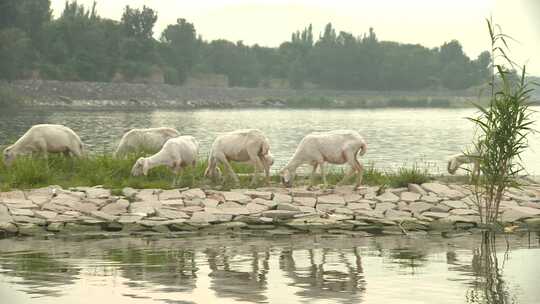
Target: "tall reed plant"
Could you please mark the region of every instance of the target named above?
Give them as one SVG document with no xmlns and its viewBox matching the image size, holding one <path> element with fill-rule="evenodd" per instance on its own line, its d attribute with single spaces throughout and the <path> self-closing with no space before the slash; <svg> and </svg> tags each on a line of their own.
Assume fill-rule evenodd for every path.
<svg viewBox="0 0 540 304">
<path fill-rule="evenodd" d="M 496 222 L 498 217 L 500 204 L 506 188 L 515 183 L 517 175 L 524 170 L 521 160 L 521 155 L 528 147 L 528 136 L 533 132 L 532 125 L 534 121 L 531 116 L 533 112 L 530 108 L 529 100 L 533 91 L 526 79 L 526 70 L 525 66 L 516 69 L 516 64 L 507 56 L 509 49 L 507 41 L 512 38 L 502 33 L 500 26 L 494 26 L 491 20 L 487 20 L 492 49 L 492 72 L 490 86 L 491 92 L 490 101 L 487 106 L 475 105 L 479 111 L 478 116 L 469 118 L 475 125 L 477 133 L 474 144 L 474 150 L 467 153 L 470 157 L 475 159 L 478 164 L 478 169 L 471 173 L 474 187 L 475 200 L 482 223 L 490 225 Z"/>
</svg>

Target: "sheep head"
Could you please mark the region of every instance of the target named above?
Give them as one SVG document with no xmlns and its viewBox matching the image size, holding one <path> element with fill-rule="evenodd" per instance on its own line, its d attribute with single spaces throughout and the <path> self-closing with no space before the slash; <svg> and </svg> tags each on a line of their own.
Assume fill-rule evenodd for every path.
<svg viewBox="0 0 540 304">
<path fill-rule="evenodd" d="M 3 159 L 4 163 L 7 167 L 11 166 L 15 158 L 15 154 L 12 150 L 12 147 L 7 147 L 3 152 Z"/>
<path fill-rule="evenodd" d="M 142 157 L 137 160 L 132 169 L 131 174 L 134 176 L 139 176 L 144 175 L 145 177 L 148 173 L 149 168 L 148 167 L 148 160 L 145 158 Z"/>
<path fill-rule="evenodd" d="M 283 169 L 280 173 L 281 182 L 287 187 L 292 187 L 292 183 L 295 176 L 295 173 L 290 171 L 289 169 Z"/>
</svg>

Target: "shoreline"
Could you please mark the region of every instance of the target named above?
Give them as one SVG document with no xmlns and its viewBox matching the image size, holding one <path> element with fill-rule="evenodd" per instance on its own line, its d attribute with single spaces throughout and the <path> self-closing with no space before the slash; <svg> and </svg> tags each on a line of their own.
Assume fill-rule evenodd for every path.
<svg viewBox="0 0 540 304">
<path fill-rule="evenodd" d="M 65 109 L 101 108 L 136 109 L 144 110 L 151 109 L 190 109 L 223 108 L 227 109 L 246 108 L 296 108 L 300 109 L 311 108 L 369 108 L 455 108 L 470 107 L 481 98 L 474 89 L 454 91 L 438 89 L 417 91 L 387 91 L 304 89 L 300 90 L 271 88 L 215 87 L 194 87 L 157 84 L 79 82 L 36 80 L 19 80 L 9 83 L 2 83 L 2 87 L 7 89 L 22 100 L 22 107 L 43 107 Z"/>
<path fill-rule="evenodd" d="M 312 234 L 334 234 L 361 237 L 384 235 L 470 234 L 484 230 L 473 202 L 469 186 L 452 183 L 430 182 L 421 185 L 413 184 L 403 188 L 389 188 L 378 194 L 379 187 L 366 187 L 356 190 L 351 186 L 341 186 L 326 190 L 318 189 L 272 187 L 252 189 L 233 189 L 229 191 L 222 191 L 191 188 L 165 190 L 124 188 L 121 193 L 113 194 L 111 190 L 99 187 L 78 187 L 67 189 L 54 186 L 29 190 L 16 190 L 0 193 L 0 238 L 28 236 L 39 237 L 93 236 L 98 237 L 145 236 L 171 237 L 231 233 L 260 236 L 275 236 L 307 233 Z M 500 225 L 505 226 L 515 226 L 516 231 L 540 231 L 540 184 L 531 184 L 520 189 L 509 188 L 501 205 Z"/>
</svg>

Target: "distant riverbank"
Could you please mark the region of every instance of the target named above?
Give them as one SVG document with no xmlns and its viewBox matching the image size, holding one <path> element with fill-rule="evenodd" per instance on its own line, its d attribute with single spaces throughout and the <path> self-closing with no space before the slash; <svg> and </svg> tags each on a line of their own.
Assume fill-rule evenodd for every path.
<svg viewBox="0 0 540 304">
<path fill-rule="evenodd" d="M 186 109 L 209 108 L 360 108 L 403 107 L 467 107 L 482 99 L 476 90 L 456 91 L 443 90 L 423 91 L 344 91 L 313 89 L 300 90 L 260 88 L 191 87 L 156 84 L 110 83 L 88 82 L 75 82 L 28 80 L 23 80 L 1 85 L 4 89 L 17 96 L 23 105 L 35 107 L 56 107 L 80 109 L 109 108 L 134 109 L 141 108 Z"/>
</svg>

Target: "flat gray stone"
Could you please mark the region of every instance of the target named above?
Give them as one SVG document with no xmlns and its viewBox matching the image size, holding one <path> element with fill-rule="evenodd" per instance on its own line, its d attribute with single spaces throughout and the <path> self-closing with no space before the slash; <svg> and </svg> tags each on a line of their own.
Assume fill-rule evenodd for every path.
<svg viewBox="0 0 540 304">
<path fill-rule="evenodd" d="M 200 212 L 208 208 L 204 208 L 200 206 L 188 206 L 190 207 L 186 207 L 180 208 L 180 210 L 187 213 Z"/>
<path fill-rule="evenodd" d="M 11 200 L 26 200 L 26 198 L 24 192 L 19 190 L 12 190 L 14 191 L 0 192 L 0 202 L 4 201 L 5 203 L 6 199 Z"/>
<path fill-rule="evenodd" d="M 160 193 L 159 194 L 158 196 L 160 201 L 171 200 L 176 200 L 180 199 L 180 201 L 183 197 L 183 196 L 178 189 L 173 189 L 171 190 L 165 190 Z"/>
<path fill-rule="evenodd" d="M 352 215 L 354 215 L 354 211 L 346 207 L 338 207 L 340 208 L 336 208 L 334 211 L 335 214 Z"/>
<path fill-rule="evenodd" d="M 317 199 L 317 203 L 320 204 L 324 204 L 343 205 L 343 207 L 346 203 L 343 197 L 343 196 L 338 195 L 334 194 L 329 194 L 331 195 L 327 195 L 319 196 Z"/>
<path fill-rule="evenodd" d="M 290 190 L 290 194 L 294 197 L 317 197 L 317 193 L 316 192 L 303 189 L 299 188 L 294 188 Z"/>
<path fill-rule="evenodd" d="M 54 219 L 58 214 L 56 212 L 44 210 L 35 210 L 34 212 L 34 216 L 40 218 L 44 219 L 49 221 L 50 220 Z"/>
<path fill-rule="evenodd" d="M 478 216 L 475 217 L 471 216 L 465 216 L 452 214 L 447 217 L 439 219 L 443 222 L 456 223 L 469 223 L 474 224 L 479 223 L 479 219 L 480 220 Z"/>
<path fill-rule="evenodd" d="M 429 210 L 429 211 L 436 212 L 441 212 L 446 213 L 450 211 L 452 209 L 446 205 L 440 204 L 439 204 L 432 206 Z"/>
<path fill-rule="evenodd" d="M 246 207 L 250 212 L 250 214 L 260 213 L 264 211 L 266 211 L 270 209 L 268 206 L 251 202 L 246 205 Z"/>
<path fill-rule="evenodd" d="M 78 202 L 74 202 L 71 206 L 72 210 L 80 212 L 85 214 L 89 214 L 93 212 L 98 210 L 98 206 L 92 203 Z"/>
<path fill-rule="evenodd" d="M 438 183 L 426 183 L 422 184 L 422 186 L 426 191 L 435 193 L 437 196 L 452 199 L 452 200 L 456 199 L 460 199 L 464 197 L 465 197 L 465 195 L 459 191 L 452 189 L 449 187 L 445 185 Z"/>
<path fill-rule="evenodd" d="M 26 223 L 28 224 L 21 224 L 17 225 L 19 234 L 25 236 L 32 236 L 41 235 L 45 233 L 45 229 L 41 226 L 36 224 L 30 223 Z"/>
<path fill-rule="evenodd" d="M 422 195 L 427 195 L 427 193 L 421 186 L 417 184 L 411 184 L 413 183 L 409 184 L 408 185 L 408 191 L 411 192 L 416 193 Z"/>
<path fill-rule="evenodd" d="M 126 197 L 127 198 L 135 198 L 135 197 L 138 192 L 138 191 L 134 189 L 129 187 L 126 187 L 122 189 L 122 195 Z"/>
<path fill-rule="evenodd" d="M 140 215 L 127 214 L 123 214 L 121 215 L 120 215 L 117 221 L 122 224 L 135 223 L 136 223 L 142 220 L 144 216 Z"/>
<path fill-rule="evenodd" d="M 106 189 L 97 187 L 93 187 L 85 190 L 86 196 L 88 198 L 109 198 L 111 195 L 111 193 L 109 189 Z"/>
<path fill-rule="evenodd" d="M 409 204 L 408 209 L 409 210 L 414 213 L 421 213 L 425 211 L 427 211 L 433 207 L 433 204 L 431 204 L 423 202 L 413 202 Z"/>
<path fill-rule="evenodd" d="M 13 222 L 18 223 L 29 223 L 39 225 L 45 225 L 46 223 L 47 222 L 43 219 L 31 216 L 22 216 L 16 215 L 18 216 L 12 216 Z"/>
<path fill-rule="evenodd" d="M 272 200 L 273 196 L 273 192 L 263 191 L 247 190 L 249 191 L 244 192 L 244 194 L 252 198 L 259 198 L 267 200 Z"/>
<path fill-rule="evenodd" d="M 277 210 L 283 210 L 296 211 L 300 211 L 300 209 L 299 207 L 289 203 L 281 203 L 277 205 Z"/>
<path fill-rule="evenodd" d="M 234 218 L 235 221 L 239 221 L 247 223 L 247 224 L 251 224 L 255 225 L 262 224 L 262 225 L 272 223 L 274 220 L 272 218 L 264 217 L 249 215 L 239 215 Z"/>
<path fill-rule="evenodd" d="M 539 217 L 540 215 L 540 209 L 518 206 L 519 207 L 515 207 L 507 209 L 503 212 L 501 216 L 501 220 L 504 222 L 514 222 L 530 218 Z"/>
<path fill-rule="evenodd" d="M 354 203 L 358 202 L 364 198 L 360 195 L 355 193 L 348 193 L 343 196 L 343 197 L 345 201 L 348 205 L 350 203 Z"/>
<path fill-rule="evenodd" d="M 280 203 L 288 203 L 292 202 L 292 198 L 290 195 L 281 193 L 274 193 L 274 198 L 271 200 L 277 204 Z"/>
<path fill-rule="evenodd" d="M 324 212 L 332 212 L 336 209 L 342 206 L 338 205 L 339 204 L 326 204 L 318 203 L 315 208 L 317 211 Z"/>
<path fill-rule="evenodd" d="M 441 212 L 435 212 L 427 211 L 429 212 L 424 212 L 423 211 L 422 216 L 431 218 L 435 219 L 439 219 L 444 218 L 449 216 L 449 213 Z"/>
<path fill-rule="evenodd" d="M 252 203 L 254 203 L 266 206 L 270 209 L 272 209 L 276 207 L 278 203 L 284 203 L 287 201 L 281 200 L 277 200 L 276 201 L 275 196 L 273 200 L 267 200 L 259 198 L 254 198 L 256 199 L 252 200 Z"/>
<path fill-rule="evenodd" d="M 364 209 L 365 210 L 372 210 L 371 205 L 370 203 L 365 202 L 361 203 L 348 203 L 346 207 L 352 210 Z"/>
<path fill-rule="evenodd" d="M 384 214 L 386 218 L 394 219 L 397 218 L 408 218 L 412 217 L 412 215 L 411 213 L 406 211 L 402 211 L 390 209 L 388 209 Z"/>
<path fill-rule="evenodd" d="M 142 201 L 151 201 L 158 200 L 158 194 L 162 191 L 159 189 L 142 189 L 137 192 L 135 196 L 135 200 Z"/>
<path fill-rule="evenodd" d="M 91 211 L 91 216 L 92 216 L 99 219 L 110 222 L 116 221 L 118 218 L 118 216 L 116 216 L 100 211 L 93 211 L 92 213 Z"/>
<path fill-rule="evenodd" d="M 299 211 L 305 214 L 313 214 L 317 213 L 317 210 L 315 208 L 306 206 L 305 206 L 300 205 L 296 207 L 298 207 Z M 343 208 L 339 208 L 337 209 L 341 209 Z"/>
<path fill-rule="evenodd" d="M 244 205 L 231 201 L 227 201 L 223 203 L 218 205 L 219 210 L 220 209 L 229 208 L 240 208 Z"/>
<path fill-rule="evenodd" d="M 440 203 L 449 207 L 452 209 L 466 209 L 470 207 L 465 203 L 462 201 L 449 200 L 445 200 Z"/>
<path fill-rule="evenodd" d="M 242 204 L 246 204 L 249 202 L 251 202 L 251 198 L 241 193 L 232 191 L 228 191 L 226 192 L 221 192 L 221 193 L 226 201 L 230 201 L 237 202 Z"/>
<path fill-rule="evenodd" d="M 120 199 L 115 202 L 113 202 L 101 208 L 100 211 L 107 213 L 111 215 L 119 215 L 125 213 L 127 213 L 129 205 L 129 201 L 128 201 L 124 199 Z"/>
<path fill-rule="evenodd" d="M 383 218 L 384 216 L 382 212 L 377 212 L 373 210 L 369 210 L 357 209 L 359 210 L 354 210 L 355 218 L 356 219 L 372 218 Z"/>
<path fill-rule="evenodd" d="M 193 188 L 195 189 L 190 189 L 182 192 L 182 198 L 191 199 L 198 198 L 202 199 L 206 198 L 206 194 L 202 190 L 198 188 Z"/>
<path fill-rule="evenodd" d="M 295 215 L 300 213 L 300 211 L 279 210 L 278 210 L 270 210 L 262 213 L 263 218 L 264 217 L 281 220 L 293 218 L 294 216 Z"/>
<path fill-rule="evenodd" d="M 374 210 L 376 212 L 383 213 L 387 210 L 391 209 L 395 209 L 397 206 L 396 204 L 392 203 L 384 202 L 386 203 L 377 203 Z"/>
<path fill-rule="evenodd" d="M 431 195 L 432 194 L 428 195 L 422 195 L 421 200 L 428 203 L 437 203 L 441 201 L 442 201 L 442 199 L 435 195 Z"/>
<path fill-rule="evenodd" d="M 185 206 L 197 205 L 202 205 L 202 201 L 196 201 L 197 203 L 191 200 L 175 199 L 171 199 L 169 200 L 160 200 L 160 202 L 162 206 L 166 206 L 172 208 L 181 208 Z M 188 204 L 185 203 L 188 202 Z"/>
<path fill-rule="evenodd" d="M 220 201 L 213 199 L 209 198 L 205 198 L 202 203 L 204 207 L 208 207 L 215 208 L 218 206 L 219 202 Z"/>
<path fill-rule="evenodd" d="M 43 204 L 42 209 L 44 210 L 55 211 L 53 212 L 61 213 L 67 211 L 72 210 L 71 207 L 65 206 L 66 205 L 61 205 L 50 202 Z"/>
<path fill-rule="evenodd" d="M 478 211 L 471 209 L 453 209 L 448 212 L 452 215 L 457 215 L 461 216 L 468 215 L 478 215 Z"/>
<path fill-rule="evenodd" d="M 37 208 L 38 206 L 31 201 L 30 200 L 22 199 L 17 199 L 5 198 L 7 199 L 3 199 L 3 203 L 9 208 L 27 209 L 32 208 Z"/>
<path fill-rule="evenodd" d="M 139 214 L 144 216 L 148 216 L 153 215 L 156 213 L 156 208 L 160 208 L 161 207 L 161 203 L 159 201 L 155 200 L 156 201 L 139 201 L 131 203 L 129 207 L 129 212 L 133 214 Z"/>
<path fill-rule="evenodd" d="M 33 210 L 29 209 L 22 209 L 14 208 L 10 208 L 9 210 L 12 216 L 34 216 L 34 214 Z"/>
<path fill-rule="evenodd" d="M 252 211 L 245 206 L 240 206 L 242 207 L 230 208 L 205 208 L 204 211 L 209 213 L 216 214 L 221 214 L 231 216 L 243 215 L 247 215 L 255 213 L 256 212 Z"/>
<path fill-rule="evenodd" d="M 226 215 L 222 214 L 220 215 L 212 213 L 206 212 L 194 212 L 189 222 L 192 223 L 207 223 L 224 222 L 232 220 L 232 215 Z"/>
<path fill-rule="evenodd" d="M 403 201 L 408 202 L 412 202 L 417 201 L 420 199 L 421 195 L 418 193 L 406 191 L 400 194 L 400 199 Z"/>
<path fill-rule="evenodd" d="M 390 192 L 386 192 L 381 195 L 375 197 L 374 199 L 380 202 L 397 202 L 399 201 L 399 197 L 396 195 Z"/>
<path fill-rule="evenodd" d="M 317 199 L 312 197 L 296 197 L 292 200 L 297 204 L 300 205 L 314 208 L 317 202 Z"/>
<path fill-rule="evenodd" d="M 292 227 L 296 229 L 304 230 L 321 229 L 328 229 L 341 227 L 347 225 L 332 219 L 322 218 L 315 216 L 314 217 L 304 218 L 293 219 L 286 222 L 285 225 Z M 352 229 L 353 225 L 350 225 Z"/>
<path fill-rule="evenodd" d="M 65 225 L 65 224 L 60 222 L 57 222 L 53 223 L 49 223 L 46 228 L 47 231 L 55 232 L 59 232 L 63 230 Z"/>
<path fill-rule="evenodd" d="M 170 219 L 175 219 L 182 218 L 186 219 L 190 217 L 185 213 L 181 211 L 168 209 L 162 208 L 157 208 L 156 211 L 157 216 Z"/>
</svg>

